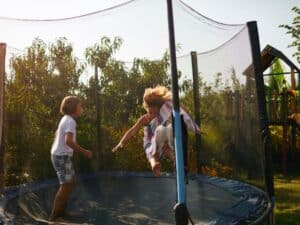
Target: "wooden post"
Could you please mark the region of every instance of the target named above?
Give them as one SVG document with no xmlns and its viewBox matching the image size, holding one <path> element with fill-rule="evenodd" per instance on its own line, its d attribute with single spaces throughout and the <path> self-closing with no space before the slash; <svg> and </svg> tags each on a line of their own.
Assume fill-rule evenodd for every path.
<svg viewBox="0 0 300 225">
<path fill-rule="evenodd" d="M 282 167 L 284 176 L 287 176 L 287 159 L 288 143 L 288 125 L 284 124 L 283 126 L 282 145 L 283 145 L 282 148 Z"/>
<path fill-rule="evenodd" d="M 291 67 L 291 89 L 294 90 L 296 89 L 296 81 L 295 77 L 294 68 Z"/>
<path fill-rule="evenodd" d="M 0 193 L 2 193 L 4 186 L 4 142 L 3 137 L 4 139 L 4 99 L 5 75 L 5 64 L 6 48 L 6 44 L 4 43 L 0 43 Z"/>
<path fill-rule="evenodd" d="M 291 114 L 297 114 L 298 110 L 297 106 L 297 102 L 296 81 L 295 76 L 294 69 L 295 68 L 291 67 L 291 96 L 291 102 L 292 110 Z M 292 124 L 292 156 L 296 150 L 296 128 L 295 124 Z"/>
<path fill-rule="evenodd" d="M 288 120 L 288 94 L 286 85 L 284 79 L 284 86 L 281 95 L 282 95 L 281 108 L 281 121 L 283 122 L 282 147 L 282 163 L 283 173 L 286 177 L 287 173 L 287 160 L 288 142 L 287 143 L 288 134 L 287 136 L 288 130 L 288 125 L 286 124 Z"/>
<path fill-rule="evenodd" d="M 292 111 L 291 113 L 297 113 L 297 100 L 296 85 L 296 81 L 295 77 L 294 68 L 291 67 L 291 90 L 292 88 L 291 93 L 292 97 L 291 101 Z"/>
<path fill-rule="evenodd" d="M 279 92 L 275 90 L 274 91 L 274 101 L 275 99 L 274 106 L 274 115 L 275 121 L 280 121 L 280 108 L 281 96 Z"/>
</svg>

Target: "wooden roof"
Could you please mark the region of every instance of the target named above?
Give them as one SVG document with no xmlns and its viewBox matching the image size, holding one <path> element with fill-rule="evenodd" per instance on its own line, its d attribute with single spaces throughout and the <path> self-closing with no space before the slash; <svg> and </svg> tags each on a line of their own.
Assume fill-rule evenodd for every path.
<svg viewBox="0 0 300 225">
<path fill-rule="evenodd" d="M 291 68 L 292 68 L 297 71 L 298 74 L 300 74 L 300 70 L 299 69 L 293 62 L 289 60 L 289 58 L 285 56 L 282 52 L 275 48 L 269 45 L 267 45 L 261 52 L 261 56 L 262 72 L 263 72 L 268 68 L 270 67 L 272 63 L 275 58 L 278 58 L 285 62 Z M 243 73 L 244 75 L 253 77 L 254 73 L 253 64 L 249 65 Z"/>
</svg>

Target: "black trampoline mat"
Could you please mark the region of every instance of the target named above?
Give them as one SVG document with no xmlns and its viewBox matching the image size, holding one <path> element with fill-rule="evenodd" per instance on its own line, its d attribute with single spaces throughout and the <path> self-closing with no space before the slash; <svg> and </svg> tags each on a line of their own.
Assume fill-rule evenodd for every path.
<svg viewBox="0 0 300 225">
<path fill-rule="evenodd" d="M 157 178 L 149 176 L 114 176 L 101 174 L 90 178 L 79 180 L 76 187 L 71 196 L 67 210 L 71 212 L 80 212 L 81 216 L 67 218 L 67 221 L 74 224 L 84 224 L 123 225 L 128 224 L 133 225 L 140 224 L 145 225 L 156 224 L 167 225 L 175 224 L 173 209 L 176 199 L 176 180 L 171 177 L 165 177 Z M 193 221 L 197 224 L 236 224 L 236 221 L 243 219 L 244 215 L 252 215 L 258 212 L 262 213 L 264 205 L 262 198 L 262 191 L 240 182 L 214 178 L 209 178 L 200 176 L 195 179 L 190 179 L 186 189 L 187 193 L 187 205 Z M 58 185 L 53 185 L 46 188 L 41 188 L 34 191 L 18 191 L 25 193 L 20 194 L 8 201 L 5 207 L 5 216 L 9 218 L 13 222 L 10 224 L 44 224 L 36 220 L 43 219 L 47 219 L 52 207 L 53 201 Z"/>
</svg>

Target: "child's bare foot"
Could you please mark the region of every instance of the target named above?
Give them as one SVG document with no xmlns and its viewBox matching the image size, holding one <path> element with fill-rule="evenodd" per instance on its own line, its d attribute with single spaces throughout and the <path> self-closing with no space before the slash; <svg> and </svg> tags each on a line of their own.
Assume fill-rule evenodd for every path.
<svg viewBox="0 0 300 225">
<path fill-rule="evenodd" d="M 160 172 L 161 166 L 159 161 L 158 160 L 157 155 L 155 155 L 149 159 L 150 164 L 153 172 L 155 176 L 160 176 Z"/>
<path fill-rule="evenodd" d="M 158 177 L 160 176 L 160 172 L 161 166 L 159 162 L 155 162 L 152 166 L 152 170 L 155 176 Z"/>
</svg>

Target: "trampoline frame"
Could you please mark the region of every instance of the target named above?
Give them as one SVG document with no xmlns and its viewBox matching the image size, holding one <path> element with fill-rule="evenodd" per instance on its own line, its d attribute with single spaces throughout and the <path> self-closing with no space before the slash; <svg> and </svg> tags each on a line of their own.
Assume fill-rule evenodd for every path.
<svg viewBox="0 0 300 225">
<path fill-rule="evenodd" d="M 271 201 L 268 195 L 262 190 L 253 185 L 243 182 L 236 180 L 231 180 L 223 178 L 217 177 L 213 177 L 199 174 L 195 174 L 188 177 L 191 180 L 201 181 L 201 182 L 212 185 L 216 187 L 229 192 L 236 196 L 240 197 L 243 200 L 240 202 L 247 202 L 247 197 L 251 197 L 251 192 L 255 191 L 264 197 L 265 209 L 263 213 L 254 219 L 250 221 L 249 225 L 255 225 L 259 224 L 267 219 L 267 216 L 271 213 L 272 207 Z M 18 186 L 9 188 L 5 191 L 3 196 L 0 197 L 0 221 L 4 222 L 5 225 L 7 224 L 9 225 L 14 224 L 6 215 L 5 211 L 5 207 L 9 201 L 22 196 L 30 192 L 35 192 L 39 191 L 58 185 L 58 182 L 56 178 L 46 180 L 23 184 Z M 105 176 L 114 177 L 122 177 L 151 178 L 156 178 L 151 172 L 138 172 L 116 171 L 102 171 L 97 173 L 89 174 L 82 174 L 77 176 L 79 182 L 83 182 L 100 177 L 100 179 Z M 172 173 L 163 173 L 161 179 L 174 179 L 177 177 Z M 239 220 L 237 224 L 240 222 L 245 222 L 245 220 Z M 250 216 L 254 218 L 255 214 Z M 236 191 L 240 190 L 241 193 Z"/>
</svg>

